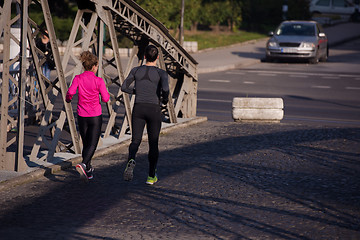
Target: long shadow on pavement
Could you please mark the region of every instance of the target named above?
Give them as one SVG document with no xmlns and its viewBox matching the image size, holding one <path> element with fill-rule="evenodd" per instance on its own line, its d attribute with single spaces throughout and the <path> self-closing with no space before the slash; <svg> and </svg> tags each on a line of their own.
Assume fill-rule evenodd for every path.
<svg viewBox="0 0 360 240">
<path fill-rule="evenodd" d="M 147 142 L 143 143 L 139 153 L 133 182 L 123 182 L 122 177 L 127 149 L 95 159 L 96 179 L 89 184 L 81 184 L 76 173 L 72 168 L 53 177 L 53 181 L 43 180 L 18 187 L 13 193 L 8 192 L 1 197 L 0 235 L 8 238 L 26 236 L 31 239 L 45 239 L 49 237 L 65 239 L 149 239 L 160 236 L 166 239 L 265 239 L 333 239 L 340 235 L 343 239 L 360 237 L 360 195 L 359 154 L 360 128 L 305 127 L 301 125 L 271 124 L 245 124 L 208 122 L 160 136 L 159 184 L 149 187 L 144 184 L 147 173 Z"/>
</svg>

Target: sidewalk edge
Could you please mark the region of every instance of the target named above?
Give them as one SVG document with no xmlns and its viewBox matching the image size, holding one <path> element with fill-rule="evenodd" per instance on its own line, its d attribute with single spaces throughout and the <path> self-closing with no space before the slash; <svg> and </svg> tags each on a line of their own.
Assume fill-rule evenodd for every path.
<svg viewBox="0 0 360 240">
<path fill-rule="evenodd" d="M 255 64 L 261 62 L 261 59 L 249 59 L 249 60 L 233 64 L 226 65 L 214 67 L 203 68 L 199 68 L 198 70 L 198 74 L 210 73 L 217 72 L 225 71 L 240 68 L 247 67 Z"/>
<path fill-rule="evenodd" d="M 216 50 L 221 50 L 225 49 L 239 46 L 239 47 L 244 45 L 253 44 L 258 43 L 256 42 L 263 41 L 269 39 L 269 37 L 264 37 L 262 38 L 261 38 L 249 40 L 242 42 L 236 43 L 229 45 L 217 47 L 212 48 L 208 48 L 200 50 L 192 54 L 197 54 L 211 51 Z"/>
</svg>

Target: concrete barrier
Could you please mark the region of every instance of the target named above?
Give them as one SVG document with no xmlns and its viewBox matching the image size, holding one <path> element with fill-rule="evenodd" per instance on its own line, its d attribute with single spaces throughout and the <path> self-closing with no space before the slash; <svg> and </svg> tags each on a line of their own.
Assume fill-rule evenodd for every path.
<svg viewBox="0 0 360 240">
<path fill-rule="evenodd" d="M 283 109 L 284 106 L 282 98 L 234 98 L 232 104 L 232 116 L 235 121 L 257 121 L 276 122 L 280 122 L 283 118 L 284 114 Z"/>
<path fill-rule="evenodd" d="M 184 41 L 183 43 L 183 47 L 187 52 L 192 53 L 196 53 L 198 50 L 198 42 L 196 41 Z"/>
</svg>

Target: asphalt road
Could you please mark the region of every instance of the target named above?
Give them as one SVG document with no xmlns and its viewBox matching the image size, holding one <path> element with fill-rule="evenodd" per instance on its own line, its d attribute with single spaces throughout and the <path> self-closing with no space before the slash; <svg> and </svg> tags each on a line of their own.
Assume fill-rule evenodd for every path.
<svg viewBox="0 0 360 240">
<path fill-rule="evenodd" d="M 231 70 L 222 72 L 202 74 L 199 75 L 198 110 L 198 116 L 208 116 L 209 120 L 222 121 L 232 121 L 231 112 L 231 105 L 233 97 L 280 97 L 284 99 L 284 117 L 283 122 L 287 123 L 294 122 L 316 123 L 360 126 L 360 68 L 360 40 L 355 40 L 330 50 L 329 62 L 313 65 L 303 62 L 292 61 L 272 63 L 260 62 L 246 68 Z"/>
<path fill-rule="evenodd" d="M 359 193 L 359 129 L 351 126 L 336 127 L 304 124 L 250 124 L 240 124 L 232 122 L 230 117 L 225 121 L 210 121 L 165 134 L 160 137 L 160 158 L 158 167 L 159 181 L 155 186 L 146 186 L 145 181 L 147 174 L 147 146 L 146 141 L 140 146 L 134 180 L 126 183 L 122 178 L 128 147 L 122 146 L 115 152 L 94 159 L 95 180 L 86 185 L 79 181 L 77 172 L 71 168 L 1 192 L 0 197 L 0 239 L 197 239 L 297 239 L 301 240 L 334 239 L 359 239 L 360 222 Z M 285 99 L 288 105 L 291 98 L 301 109 L 313 107 L 316 119 L 321 119 L 314 103 L 327 104 L 332 108 L 337 104 L 342 109 L 347 97 L 352 101 L 350 111 L 356 113 L 356 89 L 345 89 L 358 81 L 358 73 L 346 71 L 341 73 L 332 66 L 350 65 L 340 62 L 334 64 L 330 62 L 315 66 L 303 64 L 262 63 L 246 68 L 221 73 L 205 79 L 201 74 L 199 97 L 199 106 L 205 102 L 211 106 L 208 111 L 222 117 L 231 111 L 224 108 L 224 104 L 231 105 L 231 94 L 242 89 L 244 94 L 262 95 L 283 92 L 294 97 Z M 311 68 L 328 68 L 321 75 L 313 76 Z M 345 94 L 336 96 L 341 85 Z M 310 88 L 327 84 L 332 88 Z M 335 94 L 325 94 L 321 91 L 331 91 Z M 343 77 L 346 72 L 354 77 Z M 319 101 L 329 98 L 334 102 Z M 348 93 L 354 90 L 354 96 Z M 316 100 L 309 101 L 310 96 Z"/>
<path fill-rule="evenodd" d="M 145 182 L 147 175 L 147 141 L 140 146 L 133 182 L 122 181 L 127 151 L 124 145 L 115 152 L 93 159 L 95 179 L 87 185 L 79 181 L 78 173 L 71 168 L 1 192 L 0 197 L 0 240 L 25 239 L 104 239 L 111 240 L 130 239 L 233 240 L 237 239 L 332 240 L 360 239 L 360 204 L 359 145 L 360 133 L 359 128 L 314 126 L 290 124 L 245 124 L 209 121 L 181 129 L 160 136 L 160 157 L 158 167 L 159 182 L 153 186 L 147 186 Z"/>
</svg>

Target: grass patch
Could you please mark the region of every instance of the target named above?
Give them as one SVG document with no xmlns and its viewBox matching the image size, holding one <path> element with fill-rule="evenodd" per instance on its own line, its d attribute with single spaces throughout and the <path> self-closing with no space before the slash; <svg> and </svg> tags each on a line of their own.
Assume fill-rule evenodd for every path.
<svg viewBox="0 0 360 240">
<path fill-rule="evenodd" d="M 247 41 L 267 37 L 267 35 L 262 34 L 258 33 L 241 31 L 233 33 L 229 32 L 221 32 L 217 33 L 208 31 L 201 31 L 203 32 L 192 33 L 194 34 L 189 33 L 185 33 L 184 40 L 187 41 L 198 41 L 198 50 L 206 49 L 209 48 L 213 48 L 230 45 Z"/>
</svg>

